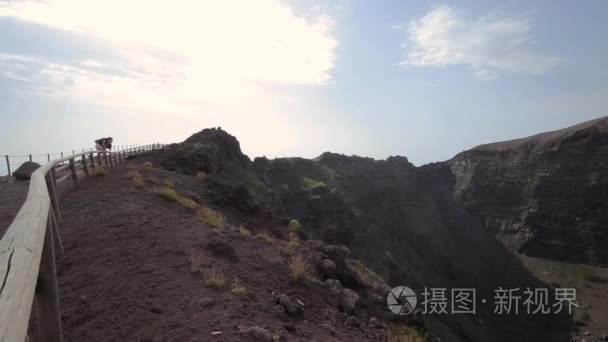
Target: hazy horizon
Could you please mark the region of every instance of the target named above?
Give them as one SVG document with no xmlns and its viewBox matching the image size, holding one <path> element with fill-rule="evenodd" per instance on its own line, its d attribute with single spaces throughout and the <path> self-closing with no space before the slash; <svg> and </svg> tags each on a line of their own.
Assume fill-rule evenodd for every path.
<svg viewBox="0 0 608 342">
<path fill-rule="evenodd" d="M 604 18 L 608 3 L 597 0 L 582 4 L 565 1 L 463 1 L 382 2 L 305 0 L 244 2 L 186 1 L 175 3 L 58 0 L 40 1 L 0 1 L 0 106 L 2 122 L 0 154 L 18 155 L 56 153 L 91 147 L 96 138 L 113 135 L 116 145 L 180 142 L 201 129 L 219 126 L 238 138 L 244 153 L 250 156 L 313 158 L 326 151 L 384 159 L 392 155 L 404 155 L 417 166 L 448 159 L 459 152 L 481 144 L 520 138 L 581 123 L 608 114 L 608 46 L 600 43 L 608 31 Z"/>
</svg>

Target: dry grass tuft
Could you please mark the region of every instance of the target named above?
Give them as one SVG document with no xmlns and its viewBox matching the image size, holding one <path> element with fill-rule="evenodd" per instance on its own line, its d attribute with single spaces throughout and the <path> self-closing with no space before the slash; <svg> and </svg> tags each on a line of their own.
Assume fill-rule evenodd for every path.
<svg viewBox="0 0 608 342">
<path fill-rule="evenodd" d="M 163 187 L 158 190 L 158 193 L 164 198 L 170 201 L 176 201 L 179 195 L 177 193 L 174 189 L 167 187 Z"/>
<path fill-rule="evenodd" d="M 193 210 L 197 209 L 199 206 L 196 202 L 189 198 L 179 195 L 178 196 L 176 201 L 184 207 Z"/>
<path fill-rule="evenodd" d="M 255 237 L 264 241 L 268 243 L 274 243 L 274 239 L 270 234 L 269 236 L 268 232 L 263 231 L 256 234 Z"/>
<path fill-rule="evenodd" d="M 134 186 L 138 189 L 142 189 L 145 187 L 145 183 L 143 178 L 139 177 L 134 177 L 136 178 L 132 178 L 132 182 Z"/>
<path fill-rule="evenodd" d="M 289 266 L 290 268 L 290 278 L 295 282 L 307 285 L 313 282 L 315 278 L 313 269 L 310 263 L 301 255 L 297 255 L 292 258 Z"/>
<path fill-rule="evenodd" d="M 205 206 L 200 208 L 198 212 L 199 214 L 199 219 L 204 223 L 212 226 L 218 228 L 224 228 L 226 223 L 225 217 L 211 208 Z"/>
<path fill-rule="evenodd" d="M 232 285 L 231 292 L 236 295 L 243 295 L 247 293 L 247 289 L 241 284 L 237 278 L 235 278 L 233 283 Z"/>
<path fill-rule="evenodd" d="M 224 286 L 225 282 L 225 280 L 224 275 L 219 271 L 215 270 L 211 270 L 206 272 L 205 271 L 204 277 L 205 285 L 208 287 L 214 288 L 218 289 Z"/>
<path fill-rule="evenodd" d="M 240 225 L 238 228 L 239 233 L 244 236 L 251 236 L 251 231 L 244 227 L 245 226 Z"/>
</svg>

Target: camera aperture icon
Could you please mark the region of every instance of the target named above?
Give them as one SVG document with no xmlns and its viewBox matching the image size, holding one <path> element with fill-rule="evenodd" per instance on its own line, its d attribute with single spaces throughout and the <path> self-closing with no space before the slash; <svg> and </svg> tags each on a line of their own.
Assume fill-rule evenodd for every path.
<svg viewBox="0 0 608 342">
<path fill-rule="evenodd" d="M 414 291 L 408 287 L 404 286 L 399 286 L 394 288 L 388 293 L 387 298 L 387 303 L 388 307 L 394 314 L 401 315 L 406 315 L 411 313 L 415 308 L 417 303 L 417 299 L 416 295 Z"/>
</svg>

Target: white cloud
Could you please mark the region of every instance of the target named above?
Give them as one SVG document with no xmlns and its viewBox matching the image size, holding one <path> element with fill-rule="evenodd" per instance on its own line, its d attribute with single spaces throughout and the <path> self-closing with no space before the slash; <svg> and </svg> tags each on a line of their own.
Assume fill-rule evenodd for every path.
<svg viewBox="0 0 608 342">
<path fill-rule="evenodd" d="M 0 17 L 11 17 L 100 39 L 122 58 L 114 64 L 90 56 L 73 64 L 47 60 L 40 56 L 9 56 L 13 64 L 29 61 L 30 74 L 37 84 L 44 78 L 50 85 L 44 85 L 45 95 L 63 96 L 94 104 L 141 112 L 164 113 L 179 116 L 194 123 L 193 132 L 205 126 L 222 126 L 237 134 L 256 130 L 257 140 L 250 134 L 253 151 L 267 149 L 268 153 L 292 145 L 290 130 L 297 130 L 280 112 L 273 88 L 284 86 L 323 86 L 330 82 L 337 42 L 333 32 L 333 18 L 316 8 L 315 15 L 298 16 L 280 0 L 241 1 L 237 0 L 185 0 L 181 1 L 115 0 L 28 0 L 13 2 L 0 0 Z M 273 138 L 280 140 L 282 144 L 276 144 Z"/>
<path fill-rule="evenodd" d="M 408 40 L 404 46 L 406 50 L 405 59 L 402 64 L 421 66 L 432 66 L 467 65 L 472 68 L 476 77 L 483 80 L 490 80 L 505 72 L 538 75 L 544 73 L 555 66 L 560 62 L 560 58 L 541 54 L 531 51 L 529 47 L 533 43 L 530 35 L 531 23 L 526 17 L 509 17 L 493 15 L 485 15 L 475 18 L 468 17 L 461 11 L 448 6 L 438 6 L 424 16 L 411 22 L 408 27 Z"/>
</svg>

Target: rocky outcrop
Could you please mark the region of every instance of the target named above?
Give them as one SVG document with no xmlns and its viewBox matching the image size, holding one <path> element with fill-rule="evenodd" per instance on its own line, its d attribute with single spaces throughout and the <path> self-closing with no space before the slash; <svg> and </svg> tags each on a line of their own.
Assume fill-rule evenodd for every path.
<svg viewBox="0 0 608 342">
<path fill-rule="evenodd" d="M 28 162 L 24 162 L 24 163 L 12 173 L 13 177 L 19 181 L 31 180 L 30 179 L 30 178 L 34 171 L 38 169 L 40 166 L 40 164 L 33 162 Z"/>
<path fill-rule="evenodd" d="M 242 168 L 247 168 L 251 162 L 247 156 L 242 153 L 239 143 L 237 139 L 220 128 L 213 128 L 209 129 L 205 129 L 191 136 L 183 142 L 178 144 L 172 144 L 164 148 L 160 155 L 160 164 L 168 170 L 178 171 L 188 175 L 207 174 L 214 174 L 219 172 L 225 168 L 231 166 L 236 166 Z"/>
<path fill-rule="evenodd" d="M 607 242 L 601 228 L 606 224 L 607 190 L 606 153 L 608 144 L 605 119 L 571 129 L 505 143 L 486 145 L 461 153 L 449 161 L 416 167 L 404 157 L 392 157 L 385 160 L 326 153 L 315 159 L 291 158 L 273 159 L 257 158 L 252 162 L 241 153 L 237 139 L 218 129 L 201 131 L 182 143 L 169 146 L 157 154 L 157 162 L 166 168 L 191 175 L 199 175 L 189 190 L 230 212 L 238 220 L 286 238 L 290 218 L 296 218 L 302 225 L 297 235 L 313 249 L 309 256 L 324 285 L 328 301 L 348 314 L 367 307 L 375 316 L 388 320 L 389 311 L 373 312 L 386 298 L 389 286 L 406 285 L 419 294 L 426 288 L 475 288 L 477 298 L 494 298 L 497 288 L 528 288 L 548 287 L 532 276 L 506 246 L 528 254 L 596 261 L 604 260 Z M 567 315 L 495 315 L 493 304 L 479 305 L 476 315 L 424 316 L 425 323 L 434 336 L 451 341 L 566 340 L 572 321 Z M 278 305 L 283 313 L 293 311 L 288 297 L 281 297 Z"/>
<path fill-rule="evenodd" d="M 568 261 L 607 265 L 608 261 L 608 150 L 608 116 L 561 130 L 544 133 L 527 138 L 479 146 L 471 150 L 463 152 L 443 164 L 448 167 L 453 177 L 453 196 L 475 216 L 481 218 L 486 229 L 494 234 L 512 250 L 529 255 Z"/>
</svg>

